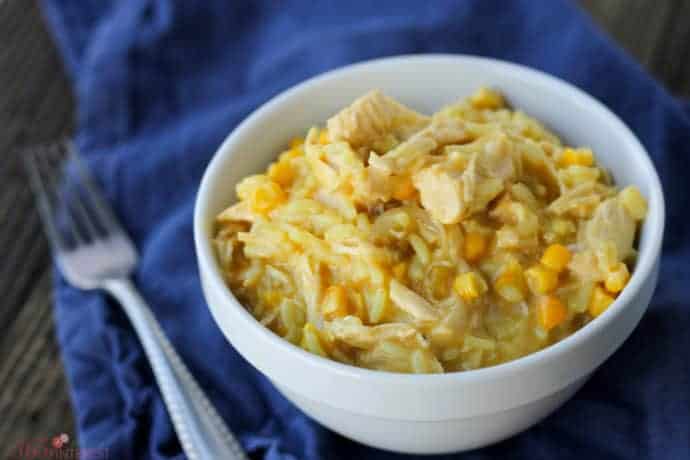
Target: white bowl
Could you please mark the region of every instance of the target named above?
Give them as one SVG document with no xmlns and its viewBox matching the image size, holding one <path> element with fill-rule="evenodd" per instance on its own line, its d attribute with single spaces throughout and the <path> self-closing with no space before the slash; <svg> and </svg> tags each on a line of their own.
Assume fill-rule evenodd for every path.
<svg viewBox="0 0 690 460">
<path fill-rule="evenodd" d="M 198 194 L 194 219 L 195 244 L 204 294 L 215 320 L 234 348 L 268 378 L 289 399 L 311 417 L 340 434 L 375 447 L 407 453 L 440 453 L 470 449 L 493 443 L 524 430 L 555 410 L 580 388 L 595 369 L 605 361 L 631 333 L 648 306 L 656 283 L 664 222 L 664 201 L 658 176 L 644 148 L 630 130 L 601 103 L 567 83 L 529 68 L 490 59 L 456 55 L 420 55 L 389 58 L 356 64 L 318 76 L 280 94 L 253 113 L 227 137 L 206 170 Z M 224 284 L 210 243 L 215 215 L 234 200 L 234 186 L 242 177 L 263 170 L 292 137 L 304 133 L 309 126 L 320 123 L 370 89 L 376 88 L 416 109 L 428 114 L 482 86 L 500 88 L 512 105 L 541 120 L 572 144 L 592 146 L 600 162 L 612 171 L 618 185 L 636 184 L 649 201 L 649 212 L 641 232 L 638 262 L 628 286 L 605 313 L 563 341 L 536 353 L 508 363 L 484 369 L 437 375 L 408 375 L 367 370 L 345 365 L 310 354 L 271 333 L 250 315 Z"/>
</svg>

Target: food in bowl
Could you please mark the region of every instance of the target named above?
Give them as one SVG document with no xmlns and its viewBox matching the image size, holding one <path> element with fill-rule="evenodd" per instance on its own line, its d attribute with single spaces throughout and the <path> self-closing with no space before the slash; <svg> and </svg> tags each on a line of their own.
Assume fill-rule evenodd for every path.
<svg viewBox="0 0 690 460">
<path fill-rule="evenodd" d="M 374 90 L 330 118 L 325 128 L 312 127 L 304 139 L 295 139 L 265 173 L 244 178 L 236 187 L 239 201 L 219 214 L 214 242 L 220 266 L 232 291 L 261 323 L 292 343 L 321 356 L 357 366 L 387 371 L 422 373 L 462 371 L 499 364 L 532 353 L 569 335 L 605 311 L 627 284 L 636 252 L 634 246 L 637 229 L 647 212 L 647 203 L 634 185 L 618 190 L 590 149 L 569 147 L 534 118 L 510 109 L 500 93 L 484 88 L 465 100 L 445 107 L 429 118 Z"/>
</svg>

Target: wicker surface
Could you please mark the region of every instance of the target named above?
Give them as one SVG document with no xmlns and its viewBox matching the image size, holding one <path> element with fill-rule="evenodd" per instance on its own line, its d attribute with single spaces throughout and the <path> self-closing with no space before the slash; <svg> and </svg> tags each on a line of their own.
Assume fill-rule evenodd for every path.
<svg viewBox="0 0 690 460">
<path fill-rule="evenodd" d="M 0 389 L 0 456 L 7 457 L 18 442 L 64 433 L 74 438 L 74 424 L 58 349 L 55 343 L 50 291 L 51 277 L 49 256 L 18 154 L 22 146 L 56 138 L 72 131 L 74 103 L 56 51 L 42 21 L 40 10 L 34 0 L 0 0 L 0 153 L 0 253 L 4 256 L 0 268 L 0 325 Z M 585 0 L 583 5 L 606 30 L 675 94 L 690 97 L 690 19 L 685 0 L 667 0 L 656 2 L 645 0 Z"/>
</svg>

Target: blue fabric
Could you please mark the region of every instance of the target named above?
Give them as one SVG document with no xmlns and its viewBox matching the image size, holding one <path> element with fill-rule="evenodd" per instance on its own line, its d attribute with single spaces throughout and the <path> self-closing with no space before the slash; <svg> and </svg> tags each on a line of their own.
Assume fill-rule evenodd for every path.
<svg viewBox="0 0 690 460">
<path fill-rule="evenodd" d="M 578 6 L 564 1 L 436 1 L 423 8 L 416 0 L 324 2 L 293 1 L 73 0 L 44 0 L 43 7 L 77 94 L 79 123 L 77 141 L 143 255 L 135 279 L 171 339 L 253 459 L 392 459 L 400 456 L 367 448 L 338 436 L 302 415 L 231 348 L 212 321 L 201 294 L 192 241 L 192 204 L 203 169 L 221 140 L 256 107 L 284 89 L 318 73 L 359 60 L 404 53 L 441 52 L 479 54 L 527 64 L 570 81 L 601 100 L 627 122 L 649 150 L 662 178 L 668 203 L 668 220 L 660 282 L 649 311 L 629 340 L 570 402 L 536 427 L 498 445 L 457 456 L 438 457 L 475 459 L 690 458 L 690 314 L 686 293 L 690 284 L 686 170 L 690 153 L 690 118 L 685 108 L 597 30 Z M 78 291 L 59 281 L 56 287 L 56 321 L 77 415 L 82 447 L 108 447 L 111 459 L 184 458 L 138 341 L 120 310 L 98 293 Z"/>
</svg>

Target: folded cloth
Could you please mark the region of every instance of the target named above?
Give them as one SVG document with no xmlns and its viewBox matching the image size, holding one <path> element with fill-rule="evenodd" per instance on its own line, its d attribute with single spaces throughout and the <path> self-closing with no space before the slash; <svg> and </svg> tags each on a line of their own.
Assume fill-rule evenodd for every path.
<svg viewBox="0 0 690 460">
<path fill-rule="evenodd" d="M 44 11 L 60 49 L 78 99 L 77 142 L 142 254 L 135 280 L 167 334 L 253 459 L 392 459 L 400 456 L 359 445 L 327 430 L 303 415 L 232 349 L 213 322 L 202 298 L 192 242 L 192 205 L 203 169 L 224 137 L 255 108 L 280 91 L 321 72 L 356 61 L 394 54 L 441 52 L 477 54 L 514 61 L 549 72 L 586 90 L 623 118 L 648 148 L 664 184 L 669 211 L 660 282 L 649 311 L 629 340 L 563 408 L 530 430 L 496 445 L 462 455 L 470 459 L 690 458 L 690 312 L 686 298 L 690 277 L 685 170 L 690 153 L 690 118 L 686 109 L 597 30 L 579 7 L 565 1 L 437 1 L 424 6 L 414 0 L 325 2 L 137 0 L 43 0 Z M 142 350 L 124 314 L 100 293 L 76 291 L 58 278 L 55 308 L 59 339 L 77 416 L 81 446 L 107 448 L 112 459 L 143 459 L 184 458 Z"/>
</svg>

